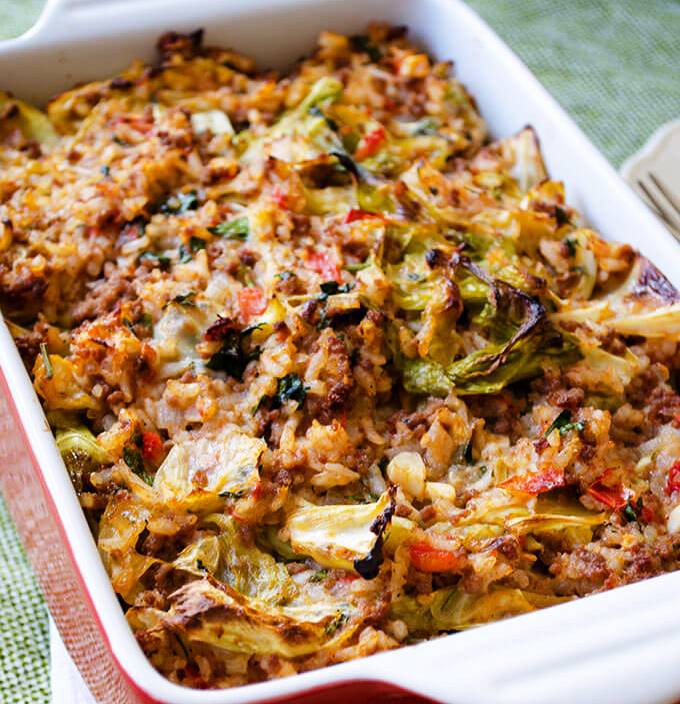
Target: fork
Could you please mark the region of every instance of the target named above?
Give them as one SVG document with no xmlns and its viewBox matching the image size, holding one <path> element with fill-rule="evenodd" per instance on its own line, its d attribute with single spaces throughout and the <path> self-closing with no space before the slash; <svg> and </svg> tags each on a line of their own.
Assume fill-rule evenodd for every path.
<svg viewBox="0 0 680 704">
<path fill-rule="evenodd" d="M 660 178 L 651 172 L 646 173 L 647 183 L 641 177 L 636 180 L 637 186 L 641 190 L 645 197 L 645 202 L 666 225 L 673 236 L 680 242 L 680 196 L 673 194 L 668 186 L 662 182 Z"/>
</svg>

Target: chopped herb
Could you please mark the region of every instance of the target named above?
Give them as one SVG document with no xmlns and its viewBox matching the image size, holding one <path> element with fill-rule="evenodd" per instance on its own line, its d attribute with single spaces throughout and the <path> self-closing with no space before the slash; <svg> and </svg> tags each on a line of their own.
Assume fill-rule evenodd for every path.
<svg viewBox="0 0 680 704">
<path fill-rule="evenodd" d="M 571 412 L 566 409 L 559 413 L 546 431 L 543 437 L 548 437 L 555 429 L 559 430 L 560 435 L 563 435 L 572 430 L 574 430 L 579 433 L 583 431 L 585 426 L 582 421 L 571 422 Z"/>
<path fill-rule="evenodd" d="M 152 316 L 148 313 L 144 312 L 142 315 L 139 322 L 143 325 L 148 327 L 152 325 L 153 324 L 153 320 Z"/>
<path fill-rule="evenodd" d="M 247 493 L 245 489 L 241 489 L 233 492 L 231 491 L 224 491 L 219 494 L 220 497 L 229 499 L 236 500 L 243 498 Z"/>
<path fill-rule="evenodd" d="M 367 35 L 355 35 L 349 38 L 353 48 L 357 51 L 365 52 L 368 56 L 371 62 L 376 63 L 380 61 L 382 57 L 380 50 L 372 43 Z"/>
<path fill-rule="evenodd" d="M 190 239 L 188 248 L 184 245 L 180 245 L 178 252 L 179 263 L 186 263 L 192 260 L 193 254 L 205 248 L 206 244 L 204 240 L 200 238 L 192 236 Z"/>
<path fill-rule="evenodd" d="M 577 431 L 575 432 L 580 433 L 585 429 L 585 424 L 581 421 L 572 422 L 567 424 L 562 428 L 560 430 L 560 434 L 563 435 L 572 430 Z"/>
<path fill-rule="evenodd" d="M 561 226 L 570 223 L 570 219 L 568 214 L 566 210 L 560 206 L 556 205 L 555 208 L 555 219 L 558 226 Z"/>
<path fill-rule="evenodd" d="M 638 517 L 635 509 L 629 499 L 623 511 L 624 516 L 628 522 L 634 522 L 638 520 Z"/>
<path fill-rule="evenodd" d="M 293 272 L 289 271 L 282 271 L 284 272 L 277 273 L 274 278 L 278 278 L 282 281 L 287 281 L 296 276 Z"/>
<path fill-rule="evenodd" d="M 122 321 L 126 328 L 127 327 L 136 337 L 136 334 L 133 322 L 127 318 L 122 318 Z"/>
<path fill-rule="evenodd" d="M 418 121 L 413 125 L 412 132 L 412 136 L 422 136 L 426 135 L 430 136 L 438 134 L 438 123 L 431 117 L 425 117 Z"/>
<path fill-rule="evenodd" d="M 190 290 L 189 292 L 175 296 L 172 301 L 180 305 L 187 306 L 196 306 L 195 300 L 196 292 Z"/>
<path fill-rule="evenodd" d="M 576 243 L 574 239 L 570 238 L 565 238 L 564 243 L 568 250 L 570 258 L 571 257 L 575 256 L 576 252 Z"/>
<path fill-rule="evenodd" d="M 169 197 L 159 208 L 159 212 L 166 214 L 185 214 L 192 210 L 196 210 L 199 204 L 197 194 L 194 190 L 187 193 L 180 193 Z"/>
<path fill-rule="evenodd" d="M 100 172 L 103 176 L 108 177 L 110 174 L 110 168 L 108 165 L 104 165 L 100 168 Z"/>
<path fill-rule="evenodd" d="M 276 394 L 274 398 L 274 403 L 277 408 L 289 400 L 296 400 L 301 406 L 304 402 L 307 394 L 307 391 L 298 374 L 291 373 L 278 380 L 278 385 Z"/>
<path fill-rule="evenodd" d="M 170 258 L 166 256 L 148 251 L 139 256 L 138 263 L 148 262 L 162 270 L 166 270 L 170 265 Z"/>
<path fill-rule="evenodd" d="M 43 366 L 45 370 L 45 375 L 47 379 L 53 379 L 53 368 L 49 356 L 46 343 L 42 342 L 44 343 L 40 343 L 40 350 L 42 358 Z"/>
<path fill-rule="evenodd" d="M 327 635 L 331 636 L 346 622 L 348 618 L 347 614 L 342 612 L 338 612 L 336 616 L 330 621 L 326 625 L 324 630 Z"/>
<path fill-rule="evenodd" d="M 259 358 L 260 352 L 259 346 L 247 353 L 244 349 L 244 338 L 248 336 L 247 331 L 240 332 L 234 329 L 227 329 L 225 332 L 222 346 L 210 359 L 205 366 L 214 371 L 222 371 L 240 381 L 249 362 L 255 359 Z"/>
<path fill-rule="evenodd" d="M 230 221 L 221 223 L 216 226 L 207 228 L 212 234 L 228 239 L 237 240 L 247 240 L 249 233 L 249 223 L 248 218 L 244 216 Z"/>
<path fill-rule="evenodd" d="M 132 472 L 142 479 L 143 481 L 149 485 L 153 485 L 153 478 L 146 472 L 141 452 L 137 449 L 127 446 L 123 448 L 123 459 Z"/>
<path fill-rule="evenodd" d="M 114 143 L 124 147 L 130 146 L 130 144 L 116 135 L 112 138 L 112 139 Z"/>
<path fill-rule="evenodd" d="M 310 107 L 308 111 L 309 114 L 314 116 L 323 118 L 329 128 L 333 131 L 338 131 L 339 127 L 336 121 L 329 117 L 324 114 L 321 110 L 318 105 L 313 105 L 315 106 Z"/>
<path fill-rule="evenodd" d="M 267 395 L 262 395 L 257 404 L 252 409 L 251 414 L 254 415 L 264 406 L 266 406 L 271 399 L 271 397 Z"/>
<path fill-rule="evenodd" d="M 327 577 L 329 573 L 327 569 L 321 569 L 317 571 L 309 578 L 309 582 L 312 582 L 316 583 L 324 581 Z"/>
<path fill-rule="evenodd" d="M 196 565 L 197 569 L 204 572 L 208 572 L 207 568 L 200 558 L 196 560 Z"/>
</svg>

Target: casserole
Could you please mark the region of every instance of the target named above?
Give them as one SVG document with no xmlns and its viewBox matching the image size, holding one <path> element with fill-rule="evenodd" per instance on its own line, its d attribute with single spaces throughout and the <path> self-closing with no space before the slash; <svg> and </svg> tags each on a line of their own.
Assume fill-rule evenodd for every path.
<svg viewBox="0 0 680 704">
<path fill-rule="evenodd" d="M 569 125 L 562 126 L 560 123 L 561 118 L 558 113 L 552 114 L 553 109 L 549 104 L 542 113 L 537 109 L 543 98 L 539 90 L 534 94 L 535 86 L 530 90 L 522 87 L 518 83 L 517 88 L 517 95 L 524 95 L 523 104 L 523 109 L 527 107 L 532 108 L 533 102 L 533 109 L 529 109 L 527 113 L 525 113 L 538 128 L 539 133 L 543 135 L 544 139 L 548 138 L 548 142 L 546 142 L 548 161 L 549 166 L 556 167 L 556 172 L 567 177 L 567 183 L 571 193 L 575 195 L 574 200 L 577 206 L 581 208 L 592 222 L 606 233 L 613 223 L 610 222 L 608 227 L 606 214 L 602 212 L 602 208 L 598 208 L 598 202 L 592 202 L 590 192 L 582 190 L 583 186 L 587 182 L 579 172 L 579 168 L 583 168 L 583 164 L 587 164 L 591 172 L 591 175 L 601 171 L 606 175 L 606 169 L 591 153 L 590 155 L 588 148 L 579 146 L 579 138 L 577 134 L 570 131 Z M 466 81 L 474 93 L 479 97 L 482 108 L 482 113 L 488 115 L 490 118 L 492 130 L 497 134 L 503 134 L 514 130 L 522 124 L 514 122 L 515 116 L 512 110 L 506 110 L 502 112 L 499 105 L 493 103 L 494 97 L 490 94 L 495 93 L 496 88 L 489 85 L 486 86 L 478 84 L 475 79 L 475 70 L 478 76 L 483 76 L 485 72 L 491 64 L 491 61 L 485 63 L 484 58 L 471 57 L 474 52 L 474 43 L 472 47 L 468 47 L 470 62 L 468 71 L 466 73 L 464 61 L 459 67 L 459 74 L 463 81 Z M 452 50 L 446 48 L 441 42 L 438 47 L 437 36 L 433 35 L 428 43 L 434 52 L 440 55 L 455 55 L 458 57 L 466 55 L 464 35 L 476 38 L 478 42 L 485 37 L 484 31 L 477 26 L 474 18 L 468 20 L 457 20 L 457 27 L 461 27 L 464 25 L 468 28 L 462 32 L 459 45 Z M 470 681 L 472 691 L 468 693 L 462 689 L 458 692 L 448 690 L 448 683 L 439 681 L 442 689 L 437 689 L 437 678 L 432 676 L 430 684 L 431 690 L 426 686 L 421 690 L 425 693 L 429 693 L 448 700 L 456 700 L 458 696 L 463 697 L 467 700 L 472 701 L 476 700 L 483 701 L 480 697 L 485 696 L 479 682 Z M 399 7 L 388 10 L 378 3 L 374 6 L 371 6 L 370 11 L 372 16 L 380 16 L 394 22 L 403 22 L 410 25 L 413 29 L 417 30 L 415 38 L 418 39 L 418 32 L 423 36 L 422 30 L 419 26 L 419 20 L 415 17 L 411 17 L 409 12 L 410 6 Z M 302 686 L 299 684 L 302 678 L 296 678 L 295 683 L 287 681 L 278 684 L 273 691 L 272 687 L 259 686 L 256 688 L 250 688 L 248 691 L 238 695 L 241 701 L 248 700 L 241 697 L 257 697 L 270 696 L 274 690 L 279 693 L 287 691 L 294 691 L 290 687 L 308 686 L 315 683 L 313 678 L 309 678 L 305 675 L 306 679 Z M 330 17 L 324 14 L 324 11 L 330 11 L 330 5 L 320 5 L 318 15 L 314 20 L 319 22 L 315 28 L 309 28 L 315 30 L 325 26 L 330 26 L 337 27 L 338 23 L 342 24 L 342 12 L 340 17 L 336 16 Z M 575 168 L 569 169 L 566 154 L 561 152 L 557 147 L 560 140 L 567 143 L 572 142 L 573 144 L 569 145 L 574 152 L 580 153 L 581 157 L 581 163 Z M 31 86 L 26 86 L 26 90 L 21 90 L 17 87 L 15 87 L 16 92 L 22 97 L 29 99 L 35 99 L 41 97 L 40 90 L 44 90 L 44 86 L 40 87 L 39 79 Z M 394 654 L 391 654 L 389 661 L 395 666 L 382 664 L 391 672 L 386 679 L 391 679 L 396 682 L 403 685 L 409 685 L 408 681 L 399 681 L 399 677 L 396 673 L 401 669 Z M 83 532 L 84 526 L 81 521 L 82 542 L 79 547 L 78 552 L 78 559 L 86 562 L 86 554 L 88 550 L 92 556 L 91 543 L 88 543 L 88 536 Z M 614 193 L 620 213 L 625 210 L 624 192 L 619 196 L 617 192 L 622 190 L 616 181 L 612 181 L 609 192 Z M 103 597 L 104 593 L 110 594 L 110 590 L 105 586 L 89 584 L 89 594 L 96 595 L 95 602 Z M 74 10 L 72 27 L 77 28 L 79 17 L 81 20 L 87 17 L 87 10 L 81 5 L 76 5 Z M 85 580 L 88 581 L 95 578 L 96 569 L 90 563 L 84 566 L 80 564 L 80 572 Z M 109 608 L 103 601 L 98 606 L 98 611 L 103 621 L 110 620 L 116 609 Z M 638 217 L 641 227 L 645 225 L 644 220 L 641 213 L 636 211 L 634 202 L 629 202 L 629 208 L 630 212 L 628 213 L 629 223 L 634 221 L 634 217 Z M 654 252 L 652 247 L 643 247 L 641 242 L 636 242 L 634 236 L 629 239 L 634 244 L 639 244 L 644 251 L 659 261 L 670 261 L 670 258 L 666 259 L 662 259 L 659 253 Z M 53 482 L 58 483 L 65 475 L 58 475 L 59 465 L 58 462 L 52 466 L 56 469 L 45 477 L 47 483 Z M 213 695 L 202 695 L 205 701 L 230 701 L 232 693 L 220 693 L 219 699 L 210 699 L 209 697 L 218 697 L 217 692 Z M 353 670 L 350 668 L 336 668 L 335 671 L 340 672 L 340 669 L 347 676 L 356 676 L 363 673 L 360 669 Z M 370 669 L 363 671 L 366 673 L 373 671 L 380 667 L 377 662 L 388 663 L 387 659 L 374 658 L 371 661 Z M 48 436 L 47 438 L 37 438 L 34 447 L 39 447 L 40 443 L 44 441 L 45 445 L 41 452 L 49 450 L 51 440 Z M 14 373 L 10 376 L 13 386 L 20 383 L 16 380 L 21 378 L 22 371 L 15 366 Z M 59 494 L 60 511 L 66 511 L 66 503 L 68 499 L 66 495 Z M 415 652 L 423 653 L 423 657 L 432 657 L 425 654 L 426 650 L 423 646 L 419 646 L 419 650 L 410 649 L 410 657 L 414 657 Z M 96 72 L 109 72 L 118 66 L 109 65 L 108 67 L 99 66 Z M 21 41 L 18 46 L 19 51 L 15 52 L 15 66 L 20 63 L 21 57 Z M 120 653 L 118 642 L 124 642 L 118 640 L 119 633 L 114 639 L 113 649 L 114 653 Z M 72 521 L 77 521 L 76 517 L 72 515 L 69 517 L 65 516 L 60 519 L 65 525 Z M 421 12 L 430 6 L 424 3 L 419 8 L 418 17 L 423 18 L 427 13 Z M 509 79 L 503 82 L 506 87 L 510 86 L 514 88 L 512 77 L 513 72 L 511 69 Z M 184 701 L 194 701 L 194 696 L 198 696 L 197 693 L 184 694 Z M 245 39 L 247 35 L 248 21 L 244 19 L 244 32 L 238 36 Z M 230 37 L 228 35 L 215 35 L 215 40 L 229 41 Z M 450 654 L 455 651 L 452 649 L 461 645 L 457 643 L 452 643 L 445 652 Z M 506 122 L 503 124 L 501 119 L 498 124 L 494 124 L 494 116 L 501 115 Z M 34 78 L 42 76 L 42 71 L 38 69 L 31 74 Z M 452 11 L 451 8 L 456 6 L 443 5 L 442 12 Z M 144 25 L 144 15 L 140 16 L 136 16 L 135 20 Z M 160 695 L 170 702 L 171 693 L 167 692 Z M 27 427 L 36 427 L 35 424 L 27 423 L 25 416 L 22 420 Z M 459 9 L 455 12 L 460 12 L 463 18 L 468 17 L 464 9 Z M 492 55 L 499 51 L 503 54 L 502 50 L 494 49 L 488 49 Z M 466 636 L 467 643 L 474 643 L 474 638 Z M 11 353 L 7 354 L 7 364 L 11 364 Z M 270 59 L 275 61 L 277 57 L 273 56 L 265 56 L 265 60 Z M 493 638 L 490 635 L 485 637 L 482 641 L 477 640 L 476 642 L 481 643 L 486 642 L 486 638 Z M 67 528 L 68 534 L 72 536 L 73 526 Z M 433 643 L 427 645 L 431 652 L 434 653 Z M 347 10 L 348 5 L 341 5 L 340 10 Z M 71 82 L 76 76 L 69 76 L 66 81 Z M 621 232 L 616 232 L 617 237 L 624 239 Z M 466 666 L 466 675 L 471 669 L 468 663 Z M 152 30 L 156 32 L 161 28 L 155 25 Z M 497 692 L 493 695 L 498 702 L 499 693 Z M 182 22 L 175 23 L 173 19 L 173 25 L 178 24 L 182 28 L 188 28 L 181 26 Z M 570 183 L 569 175 L 574 176 L 573 183 Z M 309 3 L 302 3 L 299 7 L 309 6 Z M 554 140 L 554 145 L 551 149 L 550 143 L 550 139 Z M 45 467 L 44 460 L 45 458 L 41 456 L 41 462 Z M 141 53 L 137 50 L 130 50 L 135 54 Z M 73 536 L 71 537 L 72 545 L 76 542 Z M 575 642 L 573 647 L 583 647 Z M 56 495 L 53 488 L 49 487 L 53 495 Z M 149 17 L 149 27 L 152 28 L 152 22 Z M 105 50 L 99 58 L 103 58 L 106 53 Z M 194 21 L 194 18 L 186 18 L 187 21 Z M 149 36 L 144 36 L 144 41 L 148 41 Z M 550 679 L 553 684 L 558 681 L 555 679 Z M 58 43 L 58 37 L 51 38 Z M 426 672 L 420 672 L 420 676 L 426 675 Z M 441 27 L 445 24 L 442 22 L 437 24 Z M 417 689 L 422 689 L 419 681 Z M 57 87 L 56 79 L 52 86 Z M 294 16 L 291 12 L 291 21 L 293 21 Z M 39 35 L 39 30 L 35 30 L 34 33 Z M 667 271 L 672 277 L 674 272 Z M 465 22 L 471 22 L 469 26 L 465 25 Z M 522 623 L 529 623 L 528 618 Z M 54 6 L 51 6 L 51 11 L 54 12 Z M 115 7 L 111 10 L 115 15 Z M 106 47 L 106 42 L 103 42 L 102 46 Z M 92 76 L 83 76 L 78 77 L 86 78 Z M 561 612 L 566 613 L 566 607 Z M 132 667 L 127 670 L 134 669 L 134 662 Z M 658 585 L 662 580 L 657 580 Z M 466 687 L 462 682 L 461 687 Z M 341 25 L 338 29 L 344 29 Z M 237 44 L 236 48 L 242 48 Z M 656 245 L 660 246 L 660 240 Z M 99 566 L 99 572 L 101 575 L 101 569 Z M 629 590 L 629 594 L 632 594 L 632 590 Z M 126 636 L 120 635 L 121 639 Z M 586 687 L 591 688 L 589 683 Z M 637 697 L 636 701 L 642 700 Z M 393 14 L 396 12 L 400 13 L 397 15 Z M 544 698 L 536 700 L 545 700 L 545 696 Z M 522 73 L 519 70 L 518 76 Z M 31 94 L 31 90 L 36 91 Z M 62 489 L 67 490 L 62 485 Z M 670 682 L 670 687 L 674 684 Z M 612 598 L 609 602 L 613 603 Z M 602 599 L 600 596 L 596 599 Z M 52 449 L 53 454 L 53 445 L 51 445 Z M 127 35 L 131 37 L 135 35 Z M 88 62 L 88 66 L 92 65 Z M 551 119 L 547 119 L 546 115 Z M 54 461 L 54 453 L 52 458 Z M 101 6 L 97 9 L 102 9 Z M 669 625 L 668 622 L 664 625 Z"/>
</svg>

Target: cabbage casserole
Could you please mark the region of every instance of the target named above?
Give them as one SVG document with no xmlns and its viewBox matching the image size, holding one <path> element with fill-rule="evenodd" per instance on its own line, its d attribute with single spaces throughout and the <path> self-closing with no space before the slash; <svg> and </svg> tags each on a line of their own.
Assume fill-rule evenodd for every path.
<svg viewBox="0 0 680 704">
<path fill-rule="evenodd" d="M 256 69 L 252 60 L 228 50 L 203 47 L 201 32 L 161 36 L 157 64 L 134 63 L 117 77 L 76 87 L 39 109 L 0 93 L 0 305 L 32 378 L 125 616 L 152 665 L 176 683 L 199 688 L 218 688 L 281 677 L 539 609 L 679 568 L 680 560 L 680 295 L 653 264 L 629 246 L 602 239 L 566 201 L 563 184 L 548 177 L 533 129 L 491 142 L 472 97 L 451 75 L 451 62 L 436 62 L 407 41 L 405 28 L 374 24 L 358 37 L 322 32 L 315 52 L 283 76 Z"/>
</svg>

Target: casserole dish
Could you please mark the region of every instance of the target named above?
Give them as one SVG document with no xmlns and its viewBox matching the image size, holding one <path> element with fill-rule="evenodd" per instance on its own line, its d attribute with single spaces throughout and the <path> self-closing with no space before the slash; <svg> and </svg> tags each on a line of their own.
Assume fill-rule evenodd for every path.
<svg viewBox="0 0 680 704">
<path fill-rule="evenodd" d="M 320 686 L 350 686 L 369 701 L 388 684 L 447 701 L 561 701 L 580 696 L 604 701 L 613 696 L 624 701 L 663 701 L 677 689 L 669 662 L 668 677 L 656 677 L 652 692 L 642 669 L 635 676 L 645 691 L 635 691 L 628 682 L 597 681 L 582 675 L 595 663 L 591 655 L 603 650 L 629 668 L 626 658 L 636 659 L 643 640 L 652 649 L 651 634 L 672 659 L 672 619 L 663 615 L 664 596 L 671 594 L 678 580 L 672 575 L 585 602 L 487 629 L 275 683 L 226 692 L 201 693 L 185 691 L 166 682 L 148 667 L 124 624 L 48 432 L 30 438 L 30 451 L 22 464 L 22 426 L 35 435 L 41 413 L 9 338 L 4 332 L 3 372 L 17 412 L 5 413 L 6 422 L 18 421 L 19 433 L 5 429 L 4 442 L 13 471 L 6 474 L 10 493 L 19 493 L 13 506 L 48 592 L 51 584 L 74 592 L 71 601 L 62 592 L 52 599 L 55 617 L 95 693 L 106 701 L 255 701 L 286 697 L 317 687 L 316 693 L 305 698 L 347 695 L 341 691 L 322 692 Z M 208 41 L 232 44 L 238 49 L 254 51 L 262 65 L 281 64 L 299 52 L 323 26 L 350 31 L 375 16 L 411 27 L 415 40 L 424 43 L 435 55 L 456 57 L 459 77 L 471 87 L 496 137 L 510 133 L 529 120 L 543 137 L 549 167 L 565 179 L 573 201 L 596 227 L 638 247 L 658 261 L 673 262 L 669 240 L 624 189 L 606 166 L 509 54 L 465 8 L 451 3 L 396 4 L 370 3 L 358 15 L 350 3 L 299 3 L 263 8 L 234 4 L 226 16 L 224 8 L 202 7 L 199 12 L 170 3 L 155 4 L 178 30 L 207 25 Z M 98 23 L 91 23 L 93 6 L 83 3 L 51 4 L 33 32 L 10 44 L 0 60 L 12 62 L 14 74 L 27 80 L 6 86 L 27 100 L 41 102 L 52 92 L 72 83 L 115 71 L 130 57 L 140 55 L 150 39 L 165 28 L 148 6 L 131 18 L 127 3 L 97 4 Z M 52 519 L 66 537 L 62 546 L 50 539 L 50 520 L 40 513 L 52 507 Z M 515 649 L 517 663 L 502 650 L 506 638 L 524 639 L 527 648 Z M 456 653 L 466 653 L 465 670 L 444 667 Z M 642 607 L 653 587 L 660 614 Z M 284 20 L 297 30 L 278 42 Z M 453 46 L 446 44 L 449 26 L 461 34 Z M 502 76 L 503 92 L 513 100 L 504 104 L 496 76 Z M 106 29 L 114 27 L 127 38 L 106 36 Z M 88 609 L 77 594 L 81 587 L 90 598 Z M 84 39 L 97 40 L 97 52 L 92 54 Z M 103 647 L 96 627 L 100 626 L 110 647 Z M 579 668 L 580 678 L 569 677 L 569 667 Z M 617 633 L 619 620 L 627 622 L 625 633 Z M 221 31 L 214 18 L 223 16 L 225 24 Z M 604 665 L 609 673 L 618 669 L 618 663 Z M 640 233 L 649 231 L 656 236 L 645 239 Z M 658 660 L 652 665 L 660 671 L 664 664 Z M 560 674 L 554 666 L 569 664 Z M 45 490 L 44 504 L 35 499 Z M 607 196 L 617 206 L 607 209 Z M 617 650 L 609 651 L 609 642 L 616 642 Z M 676 281 L 677 271 L 665 270 Z"/>
</svg>

